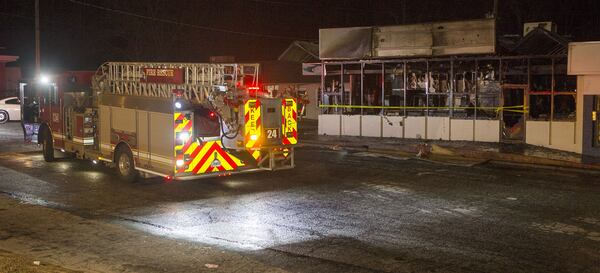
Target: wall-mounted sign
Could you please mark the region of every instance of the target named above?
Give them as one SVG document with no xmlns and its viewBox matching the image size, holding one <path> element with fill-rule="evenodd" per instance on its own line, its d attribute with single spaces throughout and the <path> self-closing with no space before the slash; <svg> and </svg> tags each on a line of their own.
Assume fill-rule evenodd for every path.
<svg viewBox="0 0 600 273">
<path fill-rule="evenodd" d="M 156 83 L 184 84 L 184 73 L 183 69 L 177 68 L 143 68 L 144 74 L 141 80 L 143 82 Z"/>
<path fill-rule="evenodd" d="M 302 74 L 305 76 L 317 76 L 322 74 L 322 64 L 320 63 L 303 63 L 302 66 Z"/>
</svg>

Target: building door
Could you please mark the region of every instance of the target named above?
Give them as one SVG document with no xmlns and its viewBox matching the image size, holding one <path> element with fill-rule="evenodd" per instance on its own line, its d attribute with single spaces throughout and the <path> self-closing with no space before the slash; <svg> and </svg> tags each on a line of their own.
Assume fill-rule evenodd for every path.
<svg viewBox="0 0 600 273">
<path fill-rule="evenodd" d="M 592 135 L 591 133 L 592 139 L 592 147 L 595 149 L 600 149 L 600 100 L 600 96 L 593 96 L 594 100 L 593 104 L 593 108 L 591 112 L 592 130 Z"/>
<path fill-rule="evenodd" d="M 513 84 L 506 84 L 502 86 L 501 107 L 499 114 L 501 119 L 500 126 L 501 126 L 502 142 L 521 143 L 525 141 L 525 127 L 526 117 L 524 109 L 527 102 L 526 98 L 527 90 L 527 85 Z"/>
<path fill-rule="evenodd" d="M 583 136 L 583 143 L 582 152 L 583 156 L 582 158 L 584 163 L 600 163 L 600 96 L 596 95 L 584 95 L 584 101 Z"/>
</svg>

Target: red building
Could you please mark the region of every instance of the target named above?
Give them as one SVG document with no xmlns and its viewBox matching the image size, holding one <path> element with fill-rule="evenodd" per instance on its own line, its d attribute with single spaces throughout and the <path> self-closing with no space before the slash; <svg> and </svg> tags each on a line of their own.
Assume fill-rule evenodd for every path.
<svg viewBox="0 0 600 273">
<path fill-rule="evenodd" d="M 19 84 L 20 79 L 21 81 L 21 71 L 19 67 L 6 67 L 7 63 L 9 63 L 17 61 L 19 57 L 18 56 L 4 55 L 0 55 L 0 98 L 16 95 L 18 90 Z"/>
</svg>

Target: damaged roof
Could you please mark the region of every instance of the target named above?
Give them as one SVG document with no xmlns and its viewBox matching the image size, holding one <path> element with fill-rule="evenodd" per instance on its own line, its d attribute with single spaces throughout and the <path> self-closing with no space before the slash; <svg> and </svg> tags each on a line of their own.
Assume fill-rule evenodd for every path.
<svg viewBox="0 0 600 273">
<path fill-rule="evenodd" d="M 302 71 L 302 65 L 301 63 L 286 61 L 266 61 L 260 63 L 261 74 L 260 78 L 261 82 L 268 84 L 285 83 L 316 83 L 320 82 L 320 76 L 303 76 Z"/>
<path fill-rule="evenodd" d="M 529 33 L 519 41 L 514 46 L 510 51 L 512 54 L 523 55 L 566 55 L 568 52 L 568 40 L 564 38 L 555 32 L 551 32 L 543 28 L 539 27 Z"/>
<path fill-rule="evenodd" d="M 278 60 L 282 61 L 286 61 L 299 63 L 312 62 L 319 62 L 319 47 L 318 43 L 305 41 L 295 41 L 290 44 L 290 46 L 279 56 Z"/>
</svg>

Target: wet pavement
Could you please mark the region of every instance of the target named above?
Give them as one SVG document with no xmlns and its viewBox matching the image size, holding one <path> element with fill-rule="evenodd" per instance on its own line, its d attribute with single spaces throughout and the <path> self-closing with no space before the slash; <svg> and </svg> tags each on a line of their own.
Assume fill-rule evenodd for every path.
<svg viewBox="0 0 600 273">
<path fill-rule="evenodd" d="M 119 181 L 111 169 L 84 161 L 64 159 L 51 163 L 44 162 L 40 152 L 19 144 L 17 125 L 12 123 L 0 127 L 0 192 L 27 203 L 39 205 L 134 230 L 146 235 L 235 253 L 273 267 L 294 272 L 600 272 L 600 180 L 597 173 L 488 164 L 468 167 L 381 156 L 364 152 L 354 153 L 308 148 L 298 149 L 295 170 L 249 174 L 182 182 L 167 182 L 157 178 L 129 184 Z"/>
</svg>

